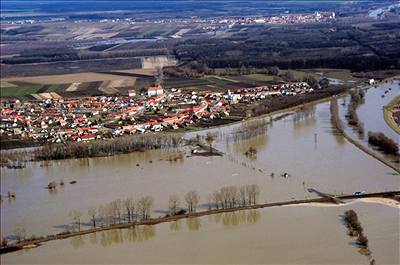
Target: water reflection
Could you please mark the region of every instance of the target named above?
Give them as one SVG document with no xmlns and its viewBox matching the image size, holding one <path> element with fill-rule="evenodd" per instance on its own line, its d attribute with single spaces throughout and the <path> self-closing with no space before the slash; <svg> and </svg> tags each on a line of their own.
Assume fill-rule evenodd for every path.
<svg viewBox="0 0 400 265">
<path fill-rule="evenodd" d="M 70 241 L 71 244 L 75 249 L 83 247 L 85 243 L 84 244 L 84 240 L 82 236 L 74 236 L 76 237 L 72 237 Z"/>
<path fill-rule="evenodd" d="M 294 124 L 306 120 L 310 118 L 314 118 L 312 119 L 315 120 L 315 105 L 308 105 L 310 106 L 306 106 L 302 107 L 293 114 L 292 120 Z"/>
<path fill-rule="evenodd" d="M 295 136 L 299 135 L 300 137 L 300 130 L 297 129 L 306 128 L 312 128 L 316 126 L 317 120 L 315 113 L 316 112 L 315 107 L 315 105 L 311 105 L 309 106 L 305 106 L 301 108 L 293 114 L 292 120 L 293 124 L 293 130 L 292 130 Z"/>
<path fill-rule="evenodd" d="M 90 244 L 95 245 L 99 244 L 104 247 L 110 246 L 116 244 L 122 244 L 126 242 L 140 242 L 148 240 L 154 237 L 156 233 L 155 226 L 139 226 L 126 229 L 115 229 L 93 233 L 88 236 Z M 75 248 L 80 248 L 85 245 L 85 241 L 83 236 L 77 236 L 70 239 L 70 244 Z"/>
<path fill-rule="evenodd" d="M 179 220 L 172 222 L 170 225 L 170 230 L 173 231 L 177 232 L 178 231 L 181 229 L 181 225 L 180 220 Z"/>
<path fill-rule="evenodd" d="M 98 233 L 91 233 L 89 236 L 89 240 L 92 245 L 97 245 L 98 241 Z"/>
<path fill-rule="evenodd" d="M 258 222 L 261 217 L 261 216 L 258 210 L 248 210 L 246 211 L 240 211 L 218 214 L 210 216 L 210 221 L 212 221 L 216 223 L 217 224 L 222 224 L 226 227 L 233 227 L 244 224 L 254 224 Z"/>
<path fill-rule="evenodd" d="M 268 136 L 269 135 L 265 134 L 263 135 L 259 135 L 247 140 L 243 141 L 239 141 L 234 144 L 227 144 L 227 146 L 226 147 L 229 153 L 236 153 L 242 155 L 247 151 L 249 147 L 253 147 L 257 149 L 258 150 L 266 149 L 268 142 Z"/>
<path fill-rule="evenodd" d="M 187 228 L 191 231 L 198 231 L 201 227 L 201 222 L 200 218 L 187 218 L 186 221 Z"/>
<path fill-rule="evenodd" d="M 265 118 L 263 119 L 257 119 L 244 122 L 242 122 L 240 126 L 233 131 L 233 132 L 227 135 L 225 135 L 225 141 L 227 145 L 230 143 L 234 142 L 234 143 L 250 139 L 258 136 L 265 135 L 266 135 L 267 131 L 270 126 L 272 126 L 272 120 L 270 117 L 269 119 Z"/>
</svg>

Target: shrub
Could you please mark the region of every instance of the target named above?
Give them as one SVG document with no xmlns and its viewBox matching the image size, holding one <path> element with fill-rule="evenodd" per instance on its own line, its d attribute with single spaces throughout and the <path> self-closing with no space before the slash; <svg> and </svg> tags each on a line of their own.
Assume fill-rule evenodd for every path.
<svg viewBox="0 0 400 265">
<path fill-rule="evenodd" d="M 357 240 L 357 244 L 363 247 L 367 247 L 368 245 L 368 240 L 366 236 L 362 233 L 361 232 L 358 236 Z"/>
<path fill-rule="evenodd" d="M 368 132 L 368 142 L 372 145 L 376 146 L 377 147 L 385 153 L 387 154 L 398 155 L 399 148 L 398 147 L 397 143 L 380 132 L 376 133 L 377 132 Z"/>
</svg>

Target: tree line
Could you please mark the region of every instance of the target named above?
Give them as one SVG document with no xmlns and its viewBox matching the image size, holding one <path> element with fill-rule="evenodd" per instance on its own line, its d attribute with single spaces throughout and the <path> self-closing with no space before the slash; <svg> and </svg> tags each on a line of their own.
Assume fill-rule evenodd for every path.
<svg viewBox="0 0 400 265">
<path fill-rule="evenodd" d="M 133 224 L 136 222 L 151 219 L 151 215 L 154 205 L 154 199 L 150 196 L 143 196 L 137 199 L 131 197 L 124 199 L 117 199 L 105 204 L 98 206 L 91 206 L 87 208 L 86 215 L 80 210 L 71 209 L 68 214 L 72 226 L 68 226 L 74 230 L 81 231 L 81 225 L 90 225 L 93 229 L 113 226 L 118 224 L 129 223 Z M 209 195 L 207 205 L 209 210 L 216 209 L 226 209 L 256 204 L 261 190 L 257 184 L 237 186 L 225 186 Z M 196 212 L 200 201 L 200 196 L 195 189 L 186 193 L 183 198 L 185 204 L 181 206 L 181 201 L 178 195 L 174 194 L 169 196 L 168 203 L 168 212 L 164 217 L 174 216 L 189 213 Z M 22 224 L 15 224 L 14 235 L 17 241 L 20 242 L 27 240 L 34 240 L 46 238 L 44 236 L 38 237 L 31 235 L 28 239 L 26 226 Z M 2 238 L 1 245 L 5 248 L 8 244 L 8 239 Z M 83 222 L 84 216 L 89 217 L 89 222 Z M 69 231 L 58 234 L 68 233 Z"/>
<path fill-rule="evenodd" d="M 358 218 L 357 214 L 354 210 L 350 209 L 345 212 L 342 218 L 348 230 L 348 235 L 351 237 L 356 237 L 356 239 L 355 243 L 359 246 L 361 250 L 360 253 L 361 253 L 369 257 L 369 261 L 371 265 L 375 265 L 375 261 L 372 257 L 372 253 L 369 249 L 368 242 L 368 238 L 364 235 L 363 228 Z"/>
<path fill-rule="evenodd" d="M 356 111 L 359 106 L 364 103 L 365 92 L 361 89 L 359 89 L 355 91 L 350 91 L 350 102 L 348 106 L 348 110 L 346 115 L 346 119 L 347 119 L 349 125 L 356 129 L 359 135 L 362 137 L 364 136 L 364 129 L 363 124 L 359 119 Z"/>
<path fill-rule="evenodd" d="M 341 86 L 340 88 L 330 88 L 322 90 L 317 90 L 313 92 L 305 94 L 299 94 L 294 96 L 286 97 L 281 97 L 267 98 L 263 100 L 258 101 L 255 105 L 251 110 L 252 116 L 257 116 L 272 112 L 278 110 L 291 107 L 309 102 L 323 98 L 339 94 L 346 90 Z M 233 110 L 235 109 L 236 105 L 232 105 L 231 108 Z"/>
<path fill-rule="evenodd" d="M 17 56 L 6 58 L 2 58 L 0 61 L 5 64 L 25 64 L 29 63 L 52 62 L 70 61 L 89 60 L 101 59 L 118 58 L 124 58 L 144 56 L 149 56 L 168 55 L 169 51 L 166 49 L 140 49 L 132 50 L 110 51 L 106 52 L 82 51 L 79 52 L 71 49 L 62 48 L 58 50 L 39 49 L 27 50 L 22 52 L 19 56 Z"/>
<path fill-rule="evenodd" d="M 236 186 L 229 186 L 223 187 L 218 191 L 213 192 L 209 196 L 209 209 L 215 208 L 216 209 L 224 209 L 244 206 L 249 205 L 255 205 L 257 202 L 259 196 L 260 190 L 259 186 L 256 183 L 251 185 L 246 185 L 238 187 Z"/>
<path fill-rule="evenodd" d="M 385 135 L 381 132 L 373 132 L 369 131 L 368 134 L 368 143 L 379 148 L 382 152 L 387 154 L 394 155 L 399 155 L 399 150 L 398 143 L 397 143 L 390 138 Z"/>
<path fill-rule="evenodd" d="M 105 140 L 96 140 L 88 142 L 67 142 L 63 144 L 48 144 L 33 151 L 34 153 L 34 160 L 50 160 L 72 158 L 94 157 L 99 156 L 106 156 L 143 150 L 167 148 L 172 148 L 180 146 L 181 142 L 181 137 L 175 134 L 140 134 L 142 135 L 126 136 Z"/>
</svg>

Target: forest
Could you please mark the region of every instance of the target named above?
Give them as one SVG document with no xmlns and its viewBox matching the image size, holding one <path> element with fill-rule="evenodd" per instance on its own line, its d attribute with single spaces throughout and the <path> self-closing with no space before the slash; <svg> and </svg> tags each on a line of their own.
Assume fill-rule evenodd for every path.
<svg viewBox="0 0 400 265">
<path fill-rule="evenodd" d="M 177 43 L 174 48 L 174 54 L 180 61 L 189 65 L 195 62 L 199 65 L 204 65 L 211 69 L 222 68 L 238 68 L 242 66 L 260 68 L 265 68 L 271 66 L 277 66 L 282 69 L 327 68 L 345 68 L 354 71 L 362 71 L 384 69 L 399 69 L 400 46 L 395 44 L 399 42 L 400 23 L 373 23 L 366 26 L 353 25 L 342 22 L 335 23 L 296 25 L 268 27 L 262 26 L 235 26 L 232 30 L 232 34 L 228 37 L 207 37 L 192 39 Z"/>
</svg>

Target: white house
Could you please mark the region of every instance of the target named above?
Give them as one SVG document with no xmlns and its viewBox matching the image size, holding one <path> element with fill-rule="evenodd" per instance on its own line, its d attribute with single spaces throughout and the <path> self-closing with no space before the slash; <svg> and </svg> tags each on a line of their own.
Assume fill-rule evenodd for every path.
<svg viewBox="0 0 400 265">
<path fill-rule="evenodd" d="M 128 91 L 128 96 L 131 97 L 135 97 L 136 95 L 136 94 L 135 90 L 131 89 L 129 90 Z"/>
<path fill-rule="evenodd" d="M 156 86 L 158 87 L 149 87 L 147 93 L 148 91 L 148 96 L 150 97 L 164 94 L 163 88 L 160 86 Z"/>
</svg>

